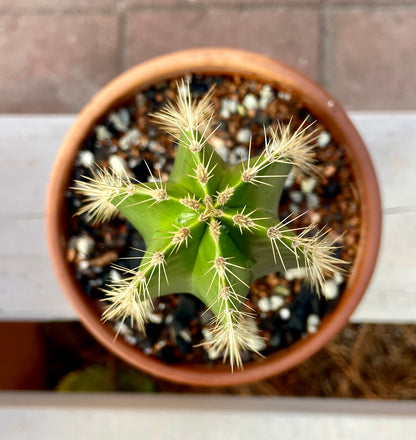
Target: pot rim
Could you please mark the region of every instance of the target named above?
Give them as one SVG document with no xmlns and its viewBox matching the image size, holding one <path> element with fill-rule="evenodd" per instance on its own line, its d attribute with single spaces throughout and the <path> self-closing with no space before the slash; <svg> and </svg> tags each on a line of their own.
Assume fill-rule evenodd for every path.
<svg viewBox="0 0 416 440">
<path fill-rule="evenodd" d="M 46 207 L 46 226 L 50 253 L 56 273 L 66 296 L 77 312 L 83 325 L 108 349 L 130 364 L 155 376 L 180 383 L 203 386 L 228 386 L 257 381 L 280 373 L 300 363 L 318 351 L 344 327 L 363 295 L 369 283 L 376 264 L 381 234 L 381 206 L 380 193 L 374 168 L 366 148 L 359 134 L 338 102 L 313 81 L 288 66 L 265 56 L 241 50 L 226 48 L 200 48 L 171 53 L 149 60 L 124 72 L 99 91 L 83 109 L 62 143 L 52 171 Z M 114 333 L 110 326 L 102 323 L 98 312 L 91 304 L 91 300 L 83 294 L 66 260 L 64 231 L 61 220 L 65 209 L 63 195 L 68 184 L 72 167 L 80 145 L 94 125 L 111 107 L 121 102 L 133 93 L 163 80 L 182 75 L 189 72 L 211 74 L 236 74 L 276 85 L 289 92 L 320 120 L 337 142 L 345 146 L 357 181 L 361 202 L 360 244 L 354 265 L 350 273 L 347 287 L 334 311 L 324 318 L 317 333 L 307 336 L 291 346 L 268 356 L 263 360 L 245 365 L 244 369 L 231 374 L 229 366 L 168 365 L 153 357 L 149 357 L 120 338 L 114 339 Z"/>
</svg>

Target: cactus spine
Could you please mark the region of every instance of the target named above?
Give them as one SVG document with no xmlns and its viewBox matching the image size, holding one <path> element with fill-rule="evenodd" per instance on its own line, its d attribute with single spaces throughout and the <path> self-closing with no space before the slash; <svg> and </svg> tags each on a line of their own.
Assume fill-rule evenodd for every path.
<svg viewBox="0 0 416 440">
<path fill-rule="evenodd" d="M 261 340 L 252 319 L 252 311 L 245 299 L 254 280 L 269 273 L 295 267 L 305 267 L 307 279 L 319 294 L 327 276 L 341 270 L 342 261 L 333 256 L 334 240 L 328 230 L 318 230 L 314 224 L 302 229 L 291 229 L 292 217 L 281 220 L 277 217 L 278 205 L 286 177 L 294 165 L 306 173 L 314 173 L 313 145 L 316 135 L 312 127 L 304 124 L 292 132 L 290 125 L 264 129 L 265 145 L 261 154 L 229 167 L 212 148 L 209 141 L 215 132 L 212 122 L 214 112 L 211 104 L 212 90 L 199 102 L 193 102 L 188 84 L 182 82 L 178 87 L 178 100 L 153 116 L 154 120 L 177 140 L 178 147 L 172 172 L 167 183 L 157 179 L 149 183 L 137 182 L 124 171 L 94 167 L 92 177 L 77 181 L 76 190 L 84 195 L 85 203 L 79 213 L 88 212 L 92 220 L 97 222 L 106 221 L 121 213 L 131 222 L 144 238 L 147 247 L 137 270 L 124 270 L 125 278 L 112 282 L 106 289 L 109 306 L 103 315 L 104 319 L 130 320 L 144 332 L 148 314 L 153 308 L 152 298 L 172 293 L 190 293 L 199 298 L 213 312 L 210 337 L 204 343 L 228 358 L 232 367 L 242 368 L 241 350 L 257 351 Z"/>
</svg>

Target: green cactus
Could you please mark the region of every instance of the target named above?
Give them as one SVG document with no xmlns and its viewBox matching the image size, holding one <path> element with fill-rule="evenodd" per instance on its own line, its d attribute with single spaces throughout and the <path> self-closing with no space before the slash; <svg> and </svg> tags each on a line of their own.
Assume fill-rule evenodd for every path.
<svg viewBox="0 0 416 440">
<path fill-rule="evenodd" d="M 112 282 L 106 290 L 107 299 L 111 304 L 105 311 L 103 319 L 129 319 L 143 332 L 149 311 L 153 308 L 152 298 L 173 293 L 190 293 L 199 298 L 213 313 L 211 338 L 203 342 L 229 359 L 231 366 L 242 367 L 241 350 L 256 350 L 260 338 L 251 320 L 252 312 L 246 302 L 246 297 L 254 280 L 271 272 L 282 271 L 295 267 L 305 267 L 307 279 L 319 294 L 326 276 L 342 270 L 342 262 L 333 255 L 335 241 L 328 230 L 317 230 L 315 223 L 304 229 L 290 230 L 293 217 L 281 220 L 277 217 L 278 205 L 286 177 L 294 165 L 307 174 L 314 173 L 314 142 L 317 132 L 309 125 L 304 124 L 292 133 L 290 125 L 264 128 L 265 146 L 261 154 L 231 166 L 225 163 L 208 143 L 215 130 L 213 126 L 212 89 L 199 103 L 192 100 L 188 84 L 182 82 L 178 87 L 178 100 L 152 117 L 158 123 L 177 140 L 178 147 L 172 172 L 167 183 L 156 179 L 150 183 L 139 183 L 124 171 L 96 167 L 92 177 L 77 181 L 76 190 L 85 196 L 85 204 L 79 213 L 88 212 L 93 221 L 106 221 L 121 212 L 144 237 L 147 247 L 137 270 L 124 270 L 125 278 Z"/>
</svg>

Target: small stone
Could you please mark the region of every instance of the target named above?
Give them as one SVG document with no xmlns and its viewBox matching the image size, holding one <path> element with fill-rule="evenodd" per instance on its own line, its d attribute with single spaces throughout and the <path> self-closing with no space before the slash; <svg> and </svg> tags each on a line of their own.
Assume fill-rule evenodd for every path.
<svg viewBox="0 0 416 440">
<path fill-rule="evenodd" d="M 110 141 L 112 136 L 109 130 L 103 125 L 100 125 L 95 127 L 95 130 L 97 138 L 100 141 Z"/>
<path fill-rule="evenodd" d="M 281 296 L 286 297 L 288 297 L 289 296 L 291 292 L 289 288 L 285 286 L 281 285 L 277 285 L 273 290 L 274 293 Z"/>
<path fill-rule="evenodd" d="M 252 132 L 251 131 L 249 128 L 241 128 L 237 133 L 236 138 L 237 142 L 242 143 L 248 143 L 251 137 Z"/>
<path fill-rule="evenodd" d="M 137 343 L 137 338 L 135 336 L 131 335 L 125 335 L 124 338 L 126 341 L 127 342 L 131 345 L 136 345 Z"/>
<path fill-rule="evenodd" d="M 159 314 L 151 312 L 149 312 L 148 311 L 147 316 L 149 320 L 149 321 L 155 324 L 161 324 L 163 321 L 163 316 Z"/>
<path fill-rule="evenodd" d="M 268 105 L 274 98 L 274 93 L 272 88 L 269 84 L 265 84 L 260 91 L 260 94 L 259 107 L 264 110 Z"/>
<path fill-rule="evenodd" d="M 267 312 L 271 310 L 271 306 L 270 299 L 267 297 L 263 297 L 258 300 L 258 306 L 261 312 Z"/>
<path fill-rule="evenodd" d="M 218 155 L 226 162 L 228 162 L 230 151 L 227 147 L 224 140 L 218 137 L 212 137 L 210 140 L 212 146 Z"/>
<path fill-rule="evenodd" d="M 88 168 L 92 167 L 94 163 L 94 156 L 92 152 L 88 150 L 84 150 L 79 153 L 78 158 L 80 163 L 83 167 Z"/>
<path fill-rule="evenodd" d="M 111 113 L 107 120 L 112 124 L 117 131 L 122 132 L 126 132 L 128 129 L 128 125 L 126 125 L 118 113 L 115 112 Z"/>
<path fill-rule="evenodd" d="M 324 148 L 328 146 L 331 140 L 331 135 L 326 131 L 322 131 L 318 137 L 317 141 L 317 145 L 321 148 Z"/>
<path fill-rule="evenodd" d="M 337 298 L 339 294 L 339 288 L 335 281 L 331 279 L 326 281 L 325 282 L 322 287 L 322 293 L 325 298 L 329 300 L 332 300 Z"/>
<path fill-rule="evenodd" d="M 279 315 L 282 320 L 288 320 L 290 318 L 291 314 L 290 310 L 287 308 L 281 308 L 279 312 Z"/>
<path fill-rule="evenodd" d="M 340 285 L 344 282 L 344 277 L 338 272 L 334 272 L 333 279 L 335 283 L 339 286 Z"/>
<path fill-rule="evenodd" d="M 158 170 L 162 170 L 163 166 L 165 165 L 167 160 L 166 157 L 167 156 L 161 156 L 153 165 L 154 169 L 158 171 Z"/>
<path fill-rule="evenodd" d="M 303 193 L 300 191 L 291 191 L 289 194 L 289 196 L 292 200 L 294 202 L 297 204 L 300 204 L 303 199 Z"/>
<path fill-rule="evenodd" d="M 278 94 L 278 98 L 284 101 L 289 101 L 292 97 L 290 93 L 289 92 L 279 91 Z"/>
<path fill-rule="evenodd" d="M 90 260 L 89 261 L 90 265 L 93 266 L 103 267 L 108 265 L 118 260 L 118 254 L 115 250 L 110 250 Z"/>
<path fill-rule="evenodd" d="M 213 338 L 212 332 L 206 327 L 203 327 L 201 331 L 205 341 L 211 341 Z"/>
<path fill-rule="evenodd" d="M 294 267 L 296 268 L 291 268 L 286 270 L 285 274 L 285 278 L 289 281 L 291 281 L 297 278 L 298 278 L 302 279 L 306 277 L 306 269 L 303 267 L 299 267 L 301 268 Z"/>
<path fill-rule="evenodd" d="M 84 235 L 77 237 L 75 241 L 75 248 L 79 254 L 83 256 L 87 256 L 91 253 L 94 248 L 95 244 L 93 238 L 87 235 Z"/>
<path fill-rule="evenodd" d="M 110 278 L 112 282 L 116 282 L 121 281 L 122 278 L 120 272 L 115 269 L 111 269 L 109 273 L 109 278 Z"/>
<path fill-rule="evenodd" d="M 317 181 L 315 178 L 311 177 L 307 178 L 304 178 L 301 183 L 301 191 L 306 194 L 312 193 L 316 186 L 317 182 Z"/>
<path fill-rule="evenodd" d="M 78 269 L 81 271 L 83 271 L 87 270 L 90 266 L 90 265 L 89 261 L 85 260 L 81 260 L 78 265 Z"/>
<path fill-rule="evenodd" d="M 299 205 L 298 205 L 295 203 L 291 203 L 290 202 L 289 207 L 290 212 L 296 216 L 299 215 L 300 211 Z"/>
<path fill-rule="evenodd" d="M 319 316 L 315 314 L 312 314 L 308 316 L 306 324 L 307 332 L 310 333 L 316 333 L 320 324 L 321 321 Z"/>
<path fill-rule="evenodd" d="M 109 163 L 110 167 L 114 170 L 114 172 L 121 175 L 125 174 L 128 168 L 127 163 L 124 159 L 117 155 L 114 154 L 109 157 Z"/>
<path fill-rule="evenodd" d="M 123 107 L 117 111 L 117 115 L 118 115 L 121 121 L 124 125 L 127 129 L 130 124 L 130 116 L 128 111 L 127 108 Z"/>
<path fill-rule="evenodd" d="M 337 170 L 336 166 L 333 164 L 329 164 L 331 165 L 326 166 L 323 171 L 324 176 L 328 178 L 332 177 L 336 172 Z"/>
<path fill-rule="evenodd" d="M 243 101 L 242 103 L 247 110 L 250 111 L 257 111 L 257 110 L 259 107 L 258 98 L 257 100 L 256 96 L 250 93 L 245 96 Z"/>
<path fill-rule="evenodd" d="M 235 114 L 237 112 L 238 104 L 238 100 L 234 99 L 223 98 L 221 102 L 221 107 L 220 114 L 224 119 L 228 119 L 231 115 L 231 114 Z"/>
<path fill-rule="evenodd" d="M 285 181 L 284 187 L 287 188 L 291 187 L 294 184 L 296 176 L 294 172 L 292 171 L 291 170 Z"/>
<path fill-rule="evenodd" d="M 128 335 L 132 335 L 132 331 L 131 330 L 125 323 L 118 321 L 114 323 L 114 332 L 115 330 L 116 334 L 120 334 L 124 336 Z"/>
<path fill-rule="evenodd" d="M 239 104 L 237 108 L 237 111 L 239 115 L 244 117 L 246 115 L 246 111 L 245 107 L 241 104 Z"/>
<path fill-rule="evenodd" d="M 275 311 L 277 310 L 284 305 L 285 301 L 283 300 L 285 299 L 280 296 L 276 295 L 272 295 L 270 298 L 270 306 L 271 310 Z"/>
<path fill-rule="evenodd" d="M 242 146 L 237 146 L 239 147 L 234 148 L 233 152 L 238 159 L 238 162 L 247 160 L 248 156 L 248 152 L 247 148 Z"/>
<path fill-rule="evenodd" d="M 132 146 L 137 145 L 140 137 L 140 131 L 137 129 L 133 129 L 128 131 L 120 138 L 119 143 L 120 148 L 125 151 L 131 148 Z"/>
<path fill-rule="evenodd" d="M 306 204 L 308 209 L 313 210 L 311 209 L 316 209 L 320 207 L 320 200 L 318 195 L 314 193 L 310 193 L 306 195 Z"/>
<path fill-rule="evenodd" d="M 166 150 L 165 149 L 159 142 L 153 140 L 149 142 L 148 147 L 149 151 L 156 153 L 165 153 Z"/>
</svg>

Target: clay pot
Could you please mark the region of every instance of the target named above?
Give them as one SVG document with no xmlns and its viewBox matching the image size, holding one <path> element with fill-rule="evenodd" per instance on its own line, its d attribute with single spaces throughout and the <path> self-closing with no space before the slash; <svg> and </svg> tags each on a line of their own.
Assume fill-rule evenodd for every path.
<svg viewBox="0 0 416 440">
<path fill-rule="evenodd" d="M 239 50 L 225 49 L 194 49 L 164 56 L 151 60 L 129 70 L 115 79 L 102 89 L 82 111 L 63 142 L 53 170 L 47 206 L 47 230 L 50 250 L 55 269 L 65 293 L 77 312 L 81 321 L 94 336 L 111 351 L 130 364 L 158 377 L 181 383 L 208 386 L 233 385 L 255 381 L 278 374 L 300 363 L 318 351 L 345 325 L 367 288 L 376 263 L 381 231 L 381 205 L 378 185 L 372 163 L 363 141 L 339 104 L 316 84 L 292 69 L 267 57 Z M 189 72 L 211 74 L 237 74 L 247 78 L 260 80 L 277 86 L 297 99 L 316 117 L 322 122 L 336 142 L 344 146 L 351 162 L 357 182 L 361 204 L 362 220 L 360 228 L 360 241 L 355 263 L 350 273 L 348 284 L 336 309 L 324 318 L 318 332 L 302 339 L 293 345 L 274 354 L 261 361 L 248 364 L 243 370 L 231 373 L 228 365 L 215 367 L 186 365 L 168 365 L 157 359 L 146 355 L 126 342 L 120 337 L 115 340 L 112 328 L 102 322 L 99 312 L 92 302 L 81 290 L 66 260 L 64 221 L 65 211 L 65 201 L 64 194 L 69 182 L 71 170 L 78 151 L 84 140 L 97 121 L 114 106 L 136 92 L 159 82 Z"/>
</svg>

